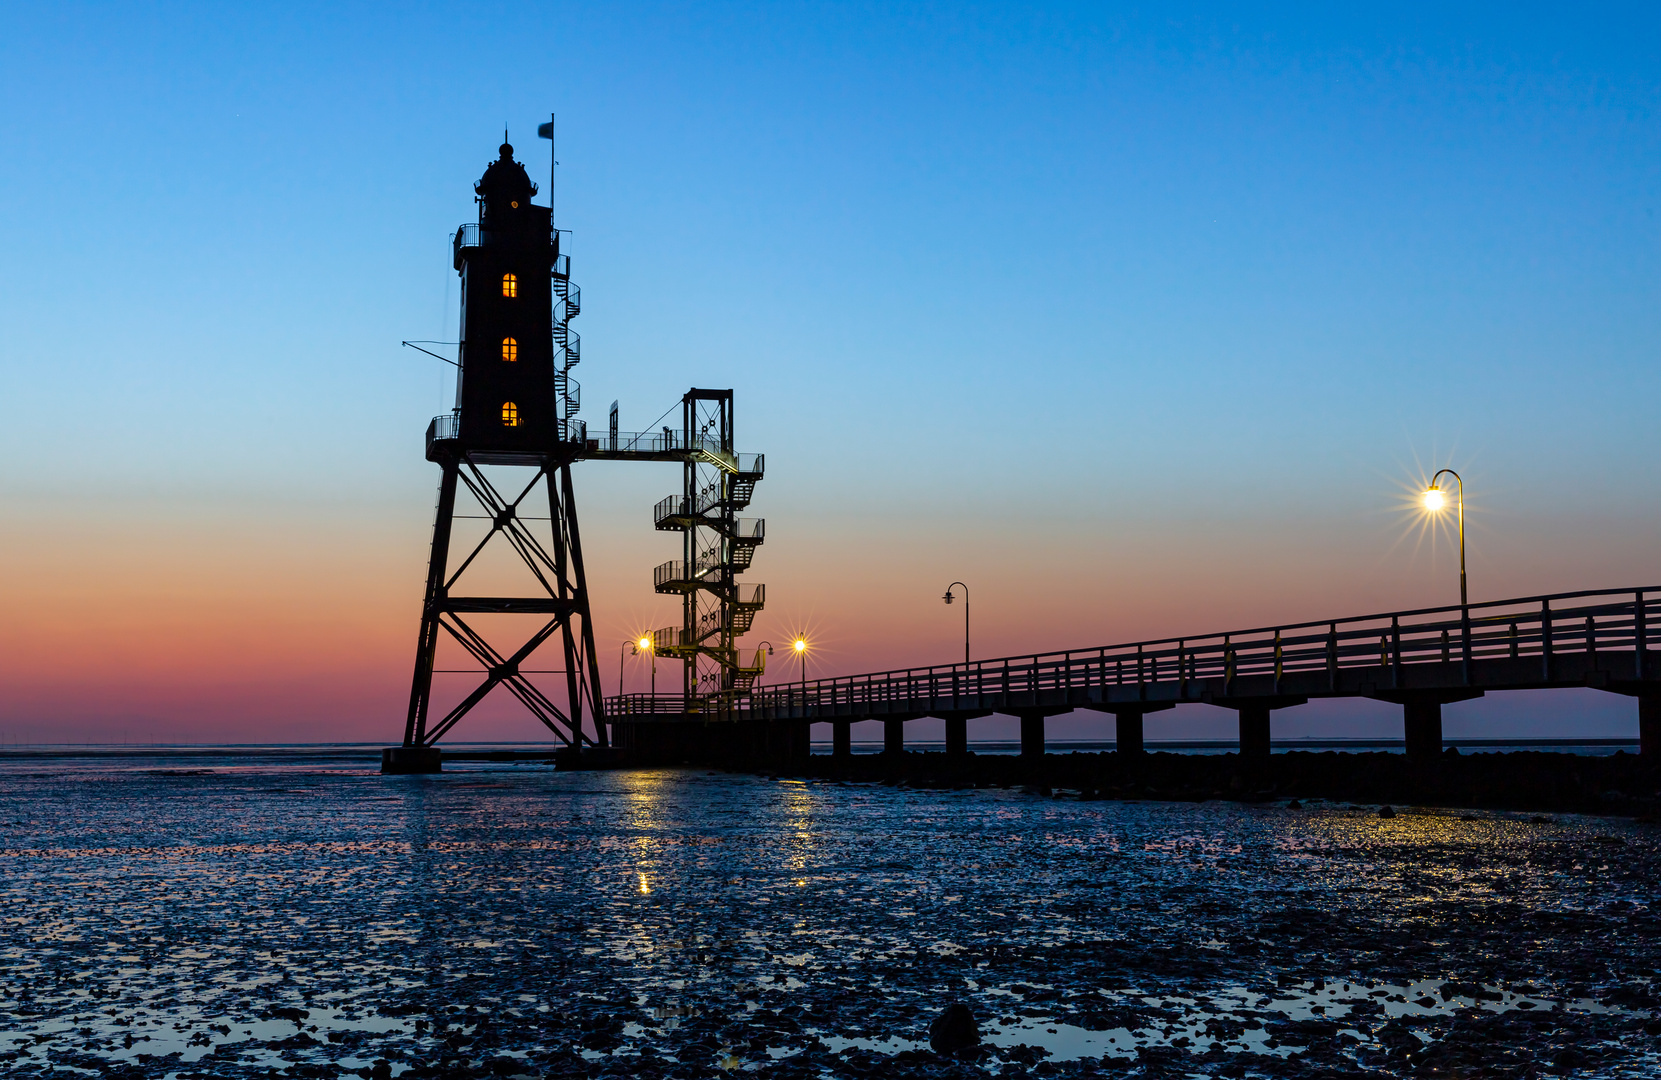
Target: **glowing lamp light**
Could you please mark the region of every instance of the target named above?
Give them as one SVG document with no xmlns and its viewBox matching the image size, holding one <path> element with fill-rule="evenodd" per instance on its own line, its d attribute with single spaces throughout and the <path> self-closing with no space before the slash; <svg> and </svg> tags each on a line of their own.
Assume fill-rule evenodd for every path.
<svg viewBox="0 0 1661 1080">
<path fill-rule="evenodd" d="M 638 648 L 643 651 L 649 651 L 652 646 L 652 640 L 650 637 L 642 636 L 637 643 Z"/>
<path fill-rule="evenodd" d="M 807 643 L 802 639 L 796 639 L 793 644 L 793 648 L 799 653 L 804 652 L 807 647 Z"/>
<path fill-rule="evenodd" d="M 1427 489 L 1422 496 L 1422 504 L 1427 511 L 1434 512 L 1442 510 L 1446 504 L 1446 494 L 1439 488 L 1434 486 Z"/>
</svg>

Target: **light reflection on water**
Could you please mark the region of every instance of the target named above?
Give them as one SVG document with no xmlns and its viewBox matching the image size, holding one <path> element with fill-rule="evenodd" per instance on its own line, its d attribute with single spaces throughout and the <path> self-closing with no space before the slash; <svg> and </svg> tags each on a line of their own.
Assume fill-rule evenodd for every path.
<svg viewBox="0 0 1661 1080">
<path fill-rule="evenodd" d="M 1633 939 L 1655 898 L 1656 848 L 1650 828 L 1594 819 L 1410 812 L 1383 821 L 1369 808 L 1063 801 L 1006 791 L 934 792 L 676 771 L 558 774 L 539 766 L 469 765 L 439 777 L 379 777 L 370 762 L 189 758 L 188 763 L 0 760 L 0 965 L 12 1072 L 67 1052 L 66 1066 L 96 1073 L 97 1060 L 224 1060 L 230 1066 L 330 1061 L 349 1068 L 511 1057 L 545 1065 L 564 1056 L 594 1062 L 677 1045 L 712 1069 L 861 1048 L 888 1054 L 927 1047 L 927 1020 L 953 999 L 972 1005 L 993 1047 L 1043 1046 L 1057 1063 L 1160 1046 L 1278 1057 L 1325 1038 L 1348 1056 L 1373 1052 L 1390 1020 L 1554 1009 L 1609 1024 L 1650 1016 L 1642 985 L 1609 977 L 1611 956 L 1640 971 L 1654 942 Z M 1635 1043 L 1623 1067 L 1654 1064 Z M 1428 1022 L 1412 1037 L 1431 1042 L 1441 1029 Z M 1530 953 L 1506 946 L 1527 929 Z M 1598 1003 L 1614 987 L 1627 1005 Z"/>
</svg>

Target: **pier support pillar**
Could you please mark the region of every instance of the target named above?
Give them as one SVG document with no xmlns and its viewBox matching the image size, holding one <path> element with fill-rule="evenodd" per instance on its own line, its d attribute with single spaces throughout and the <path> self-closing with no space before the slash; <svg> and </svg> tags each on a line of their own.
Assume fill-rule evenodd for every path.
<svg viewBox="0 0 1661 1080">
<path fill-rule="evenodd" d="M 904 720 L 889 719 L 883 721 L 884 729 L 884 753 L 892 755 L 899 755 L 904 753 Z"/>
<path fill-rule="evenodd" d="M 1434 691 L 1398 691 L 1377 693 L 1368 696 L 1402 705 L 1404 712 L 1404 738 L 1406 754 L 1409 759 L 1423 763 L 1440 763 L 1443 749 L 1441 711 L 1443 705 L 1483 697 L 1485 690 L 1438 690 Z"/>
<path fill-rule="evenodd" d="M 1442 751 L 1442 735 L 1441 702 L 1433 698 L 1415 698 L 1404 702 L 1404 733 L 1406 753 L 1409 759 L 1419 761 L 1437 760 Z"/>
<path fill-rule="evenodd" d="M 1661 759 L 1661 693 L 1639 695 L 1640 756 L 1649 760 Z"/>
<path fill-rule="evenodd" d="M 1271 756 L 1271 710 L 1268 706 L 1252 705 L 1239 708 L 1239 751 L 1242 759 L 1265 760 Z"/>
<path fill-rule="evenodd" d="M 1115 733 L 1116 749 L 1119 754 L 1141 755 L 1144 751 L 1144 712 L 1127 710 L 1115 714 Z"/>
<path fill-rule="evenodd" d="M 790 722 L 786 724 L 785 737 L 783 742 L 784 764 L 792 770 L 806 770 L 811 763 L 811 725 L 807 720 Z"/>
<path fill-rule="evenodd" d="M 967 719 L 963 717 L 948 717 L 944 719 L 945 731 L 945 751 L 947 756 L 953 758 L 959 758 L 967 756 Z"/>
<path fill-rule="evenodd" d="M 834 758 L 844 759 L 851 756 L 851 720 L 836 720 L 832 722 L 833 734 L 833 744 L 832 753 Z"/>
<path fill-rule="evenodd" d="M 1045 718 L 1043 714 L 1029 715 L 1020 716 L 1020 731 L 1021 757 L 1025 759 L 1037 759 L 1043 757 L 1045 752 Z"/>
</svg>

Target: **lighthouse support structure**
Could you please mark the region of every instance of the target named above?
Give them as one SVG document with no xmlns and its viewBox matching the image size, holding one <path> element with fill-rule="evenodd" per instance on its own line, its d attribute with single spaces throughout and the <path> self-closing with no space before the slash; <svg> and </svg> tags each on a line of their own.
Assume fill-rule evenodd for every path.
<svg viewBox="0 0 1661 1080">
<path fill-rule="evenodd" d="M 454 265 L 461 278 L 461 325 L 456 407 L 433 419 L 426 434 L 426 457 L 442 467 L 432 546 L 403 744 L 383 751 L 383 773 L 426 773 L 442 769 L 437 743 L 500 686 L 572 752 L 607 744 L 607 731 L 570 468 L 586 448 L 586 427 L 575 415 L 581 400 L 571 369 L 580 361 L 580 341 L 568 324 L 581 304 L 548 209 L 531 203 L 536 189 L 506 143 L 474 188 L 480 219 L 459 228 L 453 238 Z M 475 593 L 463 583 L 467 574 L 502 581 L 502 545 L 512 550 L 507 561 L 525 587 L 509 595 Z M 478 676 L 472 689 L 435 716 L 435 676 Z M 489 522 L 484 534 L 463 553 L 455 542 L 457 520 Z M 464 490 L 479 513 L 457 513 L 457 498 Z M 461 656 L 462 668 L 439 668 L 440 654 Z M 564 686 L 550 693 L 536 676 L 557 676 Z"/>
</svg>

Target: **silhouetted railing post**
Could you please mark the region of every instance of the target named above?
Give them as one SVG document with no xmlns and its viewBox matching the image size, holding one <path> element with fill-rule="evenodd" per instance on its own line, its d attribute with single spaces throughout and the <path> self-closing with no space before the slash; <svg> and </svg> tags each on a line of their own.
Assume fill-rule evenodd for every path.
<svg viewBox="0 0 1661 1080">
<path fill-rule="evenodd" d="M 1553 634 L 1551 609 L 1549 600 L 1542 600 L 1541 625 L 1542 659 L 1542 680 L 1550 682 L 1552 675 L 1552 658 Z"/>
<path fill-rule="evenodd" d="M 1391 643 L 1392 665 L 1391 685 L 1392 689 L 1401 689 L 1401 640 L 1399 618 L 1393 615 L 1391 625 Z"/>
<path fill-rule="evenodd" d="M 1462 681 L 1464 685 L 1469 686 L 1471 682 L 1471 670 L 1472 648 L 1470 615 L 1468 605 L 1462 604 L 1461 610 L 1462 644 Z"/>
<path fill-rule="evenodd" d="M 1635 678 L 1642 680 L 1645 676 L 1647 644 L 1647 627 L 1644 592 L 1640 591 L 1635 594 L 1634 609 L 1634 628 Z"/>
<path fill-rule="evenodd" d="M 1336 629 L 1336 623 L 1330 623 L 1326 652 L 1326 657 L 1329 679 L 1329 690 L 1336 691 L 1338 682 L 1338 641 Z"/>
</svg>

